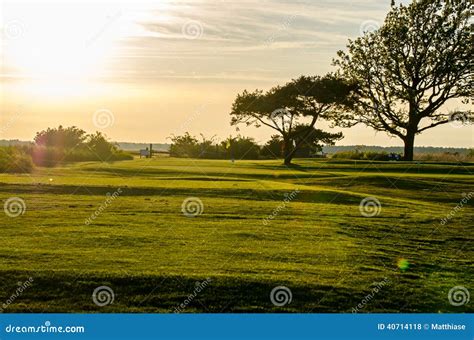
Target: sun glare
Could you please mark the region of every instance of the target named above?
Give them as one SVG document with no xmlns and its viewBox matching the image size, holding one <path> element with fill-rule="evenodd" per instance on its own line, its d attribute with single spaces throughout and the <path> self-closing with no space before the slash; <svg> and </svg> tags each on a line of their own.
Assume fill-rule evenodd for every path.
<svg viewBox="0 0 474 340">
<path fill-rule="evenodd" d="M 4 62 L 14 73 L 18 78 L 31 78 L 52 81 L 61 81 L 67 79 L 85 80 L 101 76 L 106 68 L 105 60 L 113 53 L 115 38 L 122 31 L 113 26 L 118 24 L 121 15 L 120 11 L 110 6 L 96 6 L 92 7 L 83 5 L 69 6 L 38 6 L 32 5 L 15 7 L 17 11 L 25 10 L 17 14 L 22 20 L 15 20 L 15 13 L 11 11 L 7 12 L 11 20 L 5 20 L 4 25 L 6 36 L 4 40 L 3 53 Z"/>
</svg>

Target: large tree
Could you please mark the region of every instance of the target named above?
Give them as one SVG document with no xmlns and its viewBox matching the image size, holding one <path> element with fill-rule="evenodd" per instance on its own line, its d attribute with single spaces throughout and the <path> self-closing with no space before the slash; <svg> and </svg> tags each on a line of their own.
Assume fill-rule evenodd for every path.
<svg viewBox="0 0 474 340">
<path fill-rule="evenodd" d="M 232 106 L 231 119 L 231 125 L 244 124 L 257 127 L 265 126 L 278 132 L 283 141 L 284 164 L 290 165 L 295 153 L 304 145 L 304 141 L 313 133 L 313 129 L 319 118 L 327 118 L 333 115 L 337 108 L 345 104 L 352 87 L 331 74 L 323 77 L 315 76 L 302 76 L 282 86 L 276 86 L 265 92 L 258 90 L 251 92 L 245 90 L 242 94 L 238 94 Z"/>
<path fill-rule="evenodd" d="M 472 113 L 468 110 L 453 112 L 448 112 L 445 105 L 450 99 L 459 98 L 468 104 L 473 94 L 473 47 L 469 25 L 471 2 L 464 0 L 417 0 L 408 5 L 392 6 L 381 28 L 349 42 L 347 52 L 339 51 L 335 64 L 339 66 L 343 77 L 357 86 L 353 103 L 345 116 L 339 115 L 339 125 L 350 126 L 362 122 L 378 131 L 384 131 L 403 140 L 405 146 L 403 159 L 412 161 L 415 136 L 424 131 L 449 122 L 453 117 L 468 122 Z"/>
</svg>

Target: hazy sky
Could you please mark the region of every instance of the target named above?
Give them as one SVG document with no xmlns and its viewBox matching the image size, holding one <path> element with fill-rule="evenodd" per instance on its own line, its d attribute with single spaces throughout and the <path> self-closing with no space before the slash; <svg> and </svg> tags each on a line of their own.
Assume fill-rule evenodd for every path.
<svg viewBox="0 0 474 340">
<path fill-rule="evenodd" d="M 170 0 L 128 1 L 85 0 L 78 2 L 64 0 L 53 2 L 47 1 L 0 0 L 1 54 L 1 96 L 0 139 L 14 138 L 31 140 L 36 131 L 61 124 L 65 126 L 76 125 L 88 131 L 100 130 L 116 141 L 165 142 L 168 136 L 188 131 L 193 134 L 217 135 L 221 139 L 237 132 L 229 124 L 230 107 L 237 93 L 245 89 L 267 89 L 301 75 L 322 75 L 332 70 L 331 61 L 338 49 L 344 49 L 348 39 L 358 37 L 362 31 L 373 29 L 380 25 L 389 8 L 390 0 L 331 0 L 298 1 L 258 0 L 174 1 Z M 473 127 L 456 127 L 448 124 L 425 133 L 417 138 L 416 145 L 473 147 Z M 402 145 L 400 141 L 362 126 L 348 130 L 338 129 L 344 132 L 346 138 L 339 144 Z M 274 132 L 266 128 L 247 128 L 242 126 L 239 133 L 252 136 L 262 142 Z M 451 108 L 459 107 L 461 103 L 452 103 Z M 317 122 L 320 127 L 328 126 L 323 122 Z"/>
</svg>

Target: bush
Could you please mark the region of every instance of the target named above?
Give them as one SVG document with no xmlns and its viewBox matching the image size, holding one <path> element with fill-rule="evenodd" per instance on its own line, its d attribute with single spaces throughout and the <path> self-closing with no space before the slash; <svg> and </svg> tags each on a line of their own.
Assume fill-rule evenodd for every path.
<svg viewBox="0 0 474 340">
<path fill-rule="evenodd" d="M 199 150 L 198 140 L 193 136 L 192 136 L 187 132 L 182 136 L 175 136 L 171 137 L 172 143 L 170 147 L 170 157 L 177 157 L 194 158 L 198 157 L 200 153 Z"/>
<path fill-rule="evenodd" d="M 229 155 L 229 158 L 234 159 L 258 159 L 260 152 L 260 148 L 255 142 L 253 138 L 239 136 L 235 138 L 229 138 L 228 140 L 221 143 L 221 146 L 226 149 Z"/>
<path fill-rule="evenodd" d="M 128 160 L 133 159 L 132 155 L 119 150 L 117 146 L 109 141 L 102 133 L 88 134 L 85 131 L 75 127 L 64 128 L 60 125 L 58 128 L 48 129 L 37 133 L 35 139 L 36 145 L 28 147 L 28 152 L 31 156 L 34 164 L 41 166 L 55 166 L 64 162 L 99 161 L 107 161 Z"/>
<path fill-rule="evenodd" d="M 282 138 L 278 135 L 272 135 L 270 140 L 262 147 L 260 154 L 263 158 L 278 158 L 282 157 L 283 153 L 283 142 Z"/>
<path fill-rule="evenodd" d="M 435 153 L 415 154 L 414 159 L 418 161 L 439 162 L 451 162 L 449 163 L 458 162 L 474 162 L 474 155 L 471 149 L 468 153 L 448 152 L 439 153 Z"/>
<path fill-rule="evenodd" d="M 201 134 L 202 141 L 200 141 L 195 137 L 186 132 L 183 136 L 171 136 L 172 144 L 170 147 L 170 156 L 173 157 L 192 158 L 213 159 L 259 159 L 260 148 L 252 138 L 244 137 L 239 135 L 235 138 L 229 138 L 219 144 L 218 143 L 214 143 L 213 138 L 207 139 Z"/>
<path fill-rule="evenodd" d="M 11 147 L 0 147 L 0 172 L 7 173 L 28 173 L 32 171 L 34 167 L 31 157 L 23 148 L 10 146 Z"/>
<path fill-rule="evenodd" d="M 114 150 L 107 154 L 99 154 L 92 150 L 86 147 L 79 147 L 72 149 L 64 149 L 56 147 L 34 146 L 30 148 L 30 154 L 35 165 L 40 166 L 51 167 L 56 166 L 62 163 L 73 162 L 100 161 L 107 161 L 105 162 L 124 160 L 129 160 L 134 159 L 132 155 L 121 150 Z"/>
<path fill-rule="evenodd" d="M 389 154 L 386 152 L 367 151 L 363 152 L 358 150 L 353 150 L 355 151 L 346 151 L 338 152 L 332 155 L 332 158 L 339 159 L 362 160 L 388 161 L 391 160 Z"/>
</svg>

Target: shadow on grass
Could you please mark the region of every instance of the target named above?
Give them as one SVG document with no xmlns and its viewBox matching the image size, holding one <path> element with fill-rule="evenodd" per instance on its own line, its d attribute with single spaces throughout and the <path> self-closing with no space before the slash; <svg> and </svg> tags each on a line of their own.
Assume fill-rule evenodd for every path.
<svg viewBox="0 0 474 340">
<path fill-rule="evenodd" d="M 63 185 L 0 184 L 0 193 L 3 192 L 20 195 L 27 194 L 77 195 L 90 196 L 104 196 L 112 193 L 117 190 L 118 186 L 85 186 Z M 261 201 L 283 201 L 290 190 L 267 190 L 239 189 L 237 186 L 235 189 L 227 188 L 212 188 L 198 189 L 198 197 L 219 197 L 250 200 Z M 324 203 L 343 204 L 353 204 L 358 205 L 361 199 L 361 195 L 328 190 L 322 190 L 317 192 L 300 190 L 297 197 L 298 202 Z M 192 188 L 134 187 L 122 186 L 120 196 L 161 196 L 165 195 L 174 196 L 196 196 L 197 190 Z M 295 185 L 295 189 L 299 186 Z"/>
<path fill-rule="evenodd" d="M 196 278 L 177 276 L 109 276 L 84 275 L 76 276 L 58 273 L 31 273 L 16 271 L 3 271 L 0 276 L 1 288 L 0 295 L 3 301 L 7 301 L 17 288 L 18 284 L 32 277 L 33 284 L 16 297 L 11 304 L 4 306 L 4 312 L 43 312 L 47 313 L 60 312 L 96 312 L 100 313 L 123 312 L 133 312 L 172 313 L 178 311 L 184 313 L 225 313 L 230 312 L 239 313 L 243 312 L 258 313 L 266 312 L 277 313 L 283 312 L 322 313 L 331 313 L 336 312 L 349 313 L 366 297 L 372 287 L 361 287 L 361 291 L 353 291 L 342 286 L 336 287 L 319 285 L 297 286 L 284 282 L 256 281 L 224 277 Z M 465 312 L 469 311 L 469 307 L 453 309 L 449 304 L 424 292 L 422 298 L 412 291 L 408 296 L 399 293 L 401 281 L 383 288 L 359 311 L 360 313 L 373 312 L 438 312 L 442 303 L 442 311 Z M 98 286 L 108 286 L 113 290 L 114 296 L 113 303 L 102 307 L 95 305 L 92 299 L 92 293 Z M 272 304 L 270 297 L 271 291 L 277 286 L 285 286 L 291 289 L 292 299 L 289 304 L 279 307 Z M 196 292 L 197 288 L 205 280 L 209 280 L 207 285 L 203 286 L 200 292 Z"/>
</svg>

